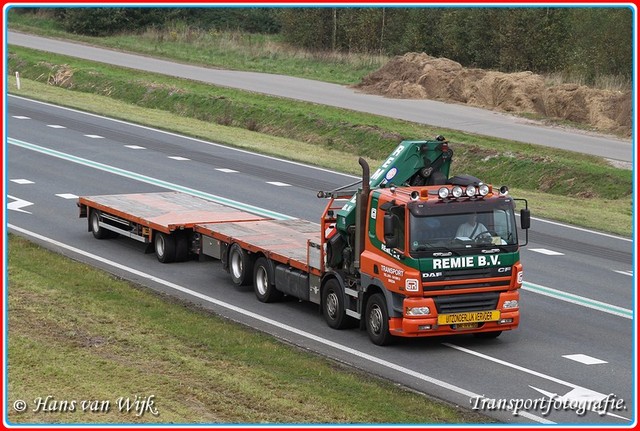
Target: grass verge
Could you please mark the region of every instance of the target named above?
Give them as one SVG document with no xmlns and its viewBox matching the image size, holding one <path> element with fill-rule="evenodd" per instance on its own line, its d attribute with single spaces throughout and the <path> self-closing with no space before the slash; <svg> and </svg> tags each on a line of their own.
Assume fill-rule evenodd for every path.
<svg viewBox="0 0 640 431">
<path fill-rule="evenodd" d="M 529 199 L 534 215 L 626 236 L 631 235 L 632 213 L 632 171 L 611 167 L 602 159 L 571 152 L 473 135 L 319 105 L 260 95 L 157 75 L 143 73 L 17 47 L 10 47 L 9 59 L 10 71 L 9 89 L 12 93 L 185 134 L 191 136 L 346 172 L 357 173 L 357 156 L 364 156 L 374 167 L 387 156 L 400 140 L 446 135 L 455 151 L 452 174 L 470 172 L 490 183 L 499 185 L 506 184 Z M 16 90 L 13 75 L 16 70 L 21 71 L 22 85 L 20 92 Z M 606 219 L 602 217 L 603 208 L 607 215 Z"/>
<path fill-rule="evenodd" d="M 46 250 L 20 237 L 9 235 L 8 252 L 9 289 L 8 396 L 10 407 L 18 399 L 27 401 L 29 408 L 23 414 L 11 409 L 7 416 L 13 424 L 38 423 L 238 423 L 253 424 L 276 423 L 477 423 L 490 421 L 486 417 L 458 409 L 276 341 L 256 331 L 221 319 L 193 305 L 189 305 L 118 279 L 102 271 Z M 135 411 L 120 411 L 118 401 L 120 397 L 134 401 L 136 397 L 152 397 L 157 415 L 148 410 L 141 416 Z M 66 412 L 36 411 L 38 397 L 47 398 L 49 409 L 66 406 Z"/>
</svg>

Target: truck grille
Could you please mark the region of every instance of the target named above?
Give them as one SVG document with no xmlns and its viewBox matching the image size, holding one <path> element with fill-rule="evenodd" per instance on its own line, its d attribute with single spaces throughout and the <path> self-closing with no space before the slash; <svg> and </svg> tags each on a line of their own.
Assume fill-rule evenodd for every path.
<svg viewBox="0 0 640 431">
<path fill-rule="evenodd" d="M 503 286 L 508 287 L 510 281 L 511 271 L 511 267 L 493 267 L 489 268 L 480 268 L 457 270 L 434 271 L 422 273 L 422 280 L 424 284 L 423 291 L 464 289 Z M 498 277 L 504 278 L 504 281 L 484 281 L 484 279 Z M 446 284 L 446 282 L 453 282 L 469 280 L 469 283 L 459 284 Z"/>
<path fill-rule="evenodd" d="M 443 280 L 457 280 L 474 278 L 483 278 L 494 277 L 498 275 L 495 268 L 483 268 L 479 269 L 455 270 L 443 271 Z"/>
<path fill-rule="evenodd" d="M 486 292 L 484 293 L 480 293 L 440 296 L 433 297 L 438 313 L 441 314 L 458 313 L 462 312 L 473 311 L 496 310 L 500 292 Z"/>
</svg>

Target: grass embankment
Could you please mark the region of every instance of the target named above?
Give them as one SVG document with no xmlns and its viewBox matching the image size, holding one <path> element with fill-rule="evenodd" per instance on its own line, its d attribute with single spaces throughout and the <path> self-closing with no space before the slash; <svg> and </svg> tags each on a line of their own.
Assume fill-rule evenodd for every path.
<svg viewBox="0 0 640 431">
<path fill-rule="evenodd" d="M 8 410 L 11 423 L 395 423 L 446 423 L 487 422 L 486 417 L 460 410 L 276 341 L 258 332 L 216 317 L 203 310 L 135 286 L 89 266 L 48 251 L 19 237 L 9 235 L 9 284 L 9 407 L 17 400 L 26 400 L 30 407 L 24 413 Z M 153 396 L 158 414 L 118 411 L 118 397 L 134 399 Z M 53 396 L 50 401 L 76 401 L 75 412 L 34 412 L 36 398 Z M 110 401 L 110 411 L 94 412 L 81 410 L 84 401 Z M 105 404 L 88 404 L 97 407 Z"/>
<path fill-rule="evenodd" d="M 552 219 L 627 236 L 631 235 L 632 213 L 632 171 L 612 167 L 600 158 L 559 150 L 469 134 L 324 106 L 261 95 L 152 74 L 134 72 L 130 70 L 11 46 L 9 52 L 10 77 L 19 70 L 23 79 L 22 89 L 18 92 L 11 79 L 10 92 L 177 132 L 200 138 L 347 172 L 357 173 L 356 156 L 365 156 L 373 167 L 387 156 L 400 140 L 426 138 L 441 134 L 448 138 L 455 153 L 452 173 L 472 173 L 490 183 L 509 185 L 514 196 L 528 198 L 534 216 Z"/>
</svg>

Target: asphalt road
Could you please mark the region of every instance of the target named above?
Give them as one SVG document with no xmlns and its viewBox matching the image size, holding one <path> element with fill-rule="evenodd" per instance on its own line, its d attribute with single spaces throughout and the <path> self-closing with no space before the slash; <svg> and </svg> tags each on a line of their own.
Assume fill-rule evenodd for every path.
<svg viewBox="0 0 640 431">
<path fill-rule="evenodd" d="M 392 99 L 360 93 L 345 86 L 286 76 L 271 74 L 214 69 L 176 63 L 159 59 L 14 32 L 8 32 L 8 43 L 12 44 L 120 66 L 129 68 L 200 81 L 212 84 L 354 110 L 445 128 L 590 154 L 624 162 L 633 162 L 632 142 L 608 136 L 596 136 L 576 130 L 543 126 L 536 122 L 491 111 L 460 105 L 427 100 L 412 100 Z"/>
<path fill-rule="evenodd" d="M 508 423 L 542 423 L 622 425 L 635 417 L 635 336 L 631 310 L 634 306 L 632 244 L 629 240 L 534 219 L 529 245 L 521 254 L 525 269 L 521 327 L 494 340 L 482 341 L 466 335 L 441 339 L 401 340 L 395 345 L 382 348 L 370 343 L 366 334 L 357 329 L 338 331 L 328 328 L 314 305 L 292 301 L 273 304 L 258 303 L 252 292 L 235 289 L 217 261 L 160 264 L 152 254 L 144 254 L 140 244 L 124 239 L 97 241 L 87 230 L 86 220 L 77 218 L 76 196 L 84 195 L 147 192 L 186 188 L 212 198 L 231 199 L 288 216 L 317 220 L 324 202 L 315 197 L 317 189 L 329 189 L 354 181 L 352 177 L 232 149 L 126 123 L 10 96 L 8 100 L 7 195 L 9 231 L 31 238 L 47 247 L 131 280 L 205 306 L 215 312 L 301 346 L 420 391 L 467 408 L 481 407 L 489 416 Z M 548 415 L 533 407 L 514 416 L 512 408 L 497 408 L 503 403 L 532 402 L 556 393 L 570 405 L 580 400 L 622 399 L 625 409 L 579 415 L 557 400 Z"/>
</svg>

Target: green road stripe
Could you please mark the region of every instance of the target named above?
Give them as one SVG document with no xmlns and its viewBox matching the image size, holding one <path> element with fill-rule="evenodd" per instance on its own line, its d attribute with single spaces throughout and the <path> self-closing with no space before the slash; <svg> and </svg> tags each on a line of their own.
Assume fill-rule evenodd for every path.
<svg viewBox="0 0 640 431">
<path fill-rule="evenodd" d="M 633 310 L 627 309 L 595 300 L 540 285 L 528 282 L 523 282 L 522 289 L 547 296 L 564 301 L 601 311 L 607 313 L 630 319 L 633 319 L 634 315 Z"/>
<path fill-rule="evenodd" d="M 164 181 L 119 168 L 79 157 L 15 139 L 9 137 L 6 141 L 10 144 L 72 162 L 142 182 L 154 185 L 168 189 L 181 192 L 213 201 L 235 208 L 247 211 L 262 216 L 283 220 L 292 220 L 294 217 L 253 206 L 194 189 Z"/>
</svg>

